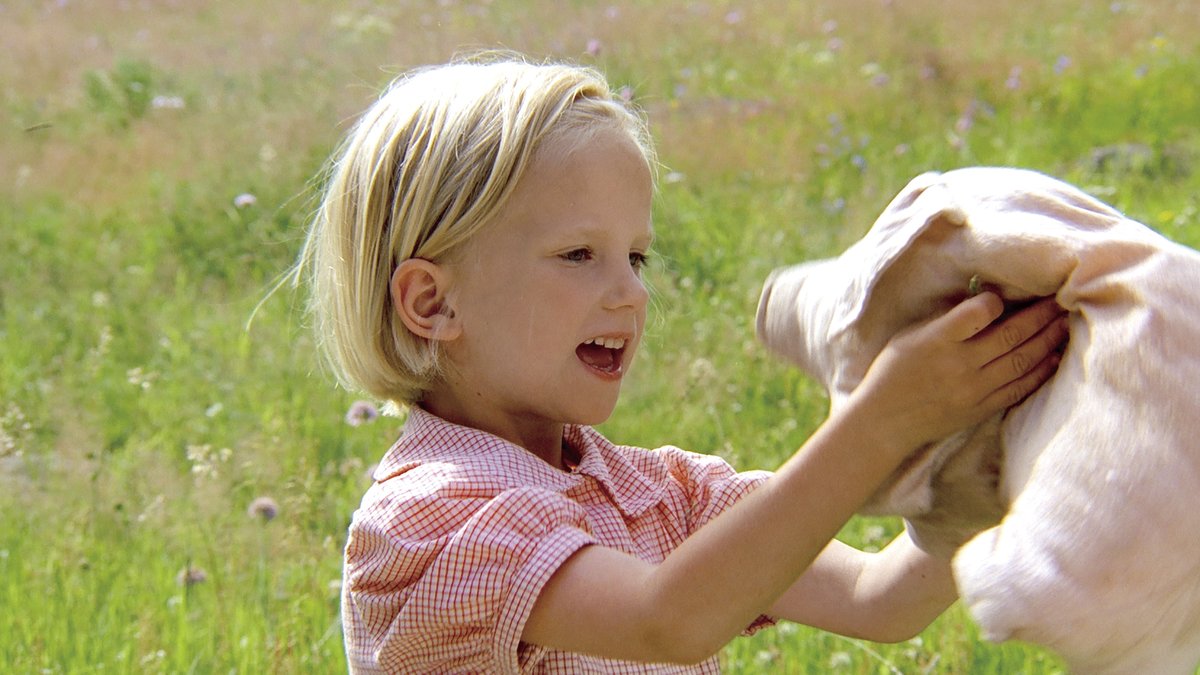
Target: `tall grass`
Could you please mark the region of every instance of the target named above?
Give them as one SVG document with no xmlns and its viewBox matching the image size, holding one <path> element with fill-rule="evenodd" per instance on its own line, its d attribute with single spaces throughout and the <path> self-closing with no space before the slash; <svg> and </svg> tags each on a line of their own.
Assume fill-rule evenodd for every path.
<svg viewBox="0 0 1200 675">
<path fill-rule="evenodd" d="M 604 431 L 625 443 L 669 444 L 722 454 L 744 469 L 776 467 L 822 419 L 826 403 L 819 386 L 765 356 L 753 339 L 751 320 L 760 282 L 772 267 L 839 251 L 862 234 L 888 199 L 918 172 L 976 164 L 1020 165 L 1053 173 L 1082 186 L 1178 241 L 1198 245 L 1200 15 L 1182 1 L 1015 3 L 854 0 L 730 2 L 332 2 L 179 3 L 151 1 L 68 3 L 26 1 L 0 5 L 0 243 L 0 661 L 10 672 L 335 672 L 344 668 L 337 610 L 340 551 L 348 518 L 400 422 L 390 417 L 351 427 L 344 416 L 355 395 L 334 389 L 317 367 L 298 294 L 283 291 L 253 310 L 293 258 L 312 206 L 309 182 L 351 119 L 395 72 L 470 48 L 505 47 L 596 64 L 648 111 L 665 165 L 657 206 L 656 317 L 622 403 Z M 987 644 L 957 606 L 911 643 L 880 646 L 786 625 L 731 644 L 723 658 L 731 672 L 860 673 L 1050 673 L 1062 669 L 1053 656 L 1031 646 Z M 893 520 L 855 519 L 842 535 L 857 546 L 880 546 L 899 529 Z M 246 510 L 260 495 L 276 499 L 279 514 L 269 521 Z"/>
</svg>

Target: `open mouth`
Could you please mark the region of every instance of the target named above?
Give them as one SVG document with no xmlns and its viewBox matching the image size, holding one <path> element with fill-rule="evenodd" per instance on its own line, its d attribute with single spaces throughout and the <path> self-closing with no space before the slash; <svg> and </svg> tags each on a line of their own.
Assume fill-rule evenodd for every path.
<svg viewBox="0 0 1200 675">
<path fill-rule="evenodd" d="M 577 356 L 584 364 L 601 373 L 609 375 L 619 375 L 622 370 L 622 358 L 627 342 L 626 338 L 598 337 L 586 341 L 578 346 L 576 350 Z"/>
</svg>

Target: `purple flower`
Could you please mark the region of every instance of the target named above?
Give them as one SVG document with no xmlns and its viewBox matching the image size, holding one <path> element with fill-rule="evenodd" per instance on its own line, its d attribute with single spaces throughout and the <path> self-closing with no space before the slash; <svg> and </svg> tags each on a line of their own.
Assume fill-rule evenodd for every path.
<svg viewBox="0 0 1200 675">
<path fill-rule="evenodd" d="M 188 587 L 205 582 L 207 579 L 207 574 L 202 568 L 196 567 L 189 564 L 178 573 L 176 577 L 177 584 L 181 586 Z"/>
<path fill-rule="evenodd" d="M 238 209 L 253 206 L 258 201 L 255 195 L 248 193 L 243 193 L 236 196 L 233 201 L 234 206 Z"/>
<path fill-rule="evenodd" d="M 744 17 L 744 13 L 740 10 L 732 10 L 727 13 L 724 18 L 726 24 L 733 25 L 740 23 Z"/>
<path fill-rule="evenodd" d="M 346 414 L 345 419 L 346 423 L 352 426 L 357 427 L 370 422 L 377 418 L 379 415 L 378 409 L 369 402 L 360 400 L 352 403 Z"/>
<path fill-rule="evenodd" d="M 277 516 L 279 511 L 279 506 L 272 498 L 265 496 L 261 496 L 252 501 L 247 510 L 247 515 L 252 518 L 258 518 L 265 522 L 271 520 Z"/>
<path fill-rule="evenodd" d="M 1056 61 L 1054 67 L 1054 73 L 1058 75 L 1062 74 L 1072 63 L 1072 59 L 1066 55 L 1061 55 Z"/>
<path fill-rule="evenodd" d="M 1016 90 L 1020 88 L 1021 84 L 1021 76 L 1022 70 L 1021 66 L 1013 66 L 1010 71 L 1007 79 L 1005 85 L 1008 90 Z"/>
<path fill-rule="evenodd" d="M 600 53 L 602 48 L 602 42 L 597 38 L 590 38 L 586 44 L 585 53 L 594 57 Z"/>
</svg>

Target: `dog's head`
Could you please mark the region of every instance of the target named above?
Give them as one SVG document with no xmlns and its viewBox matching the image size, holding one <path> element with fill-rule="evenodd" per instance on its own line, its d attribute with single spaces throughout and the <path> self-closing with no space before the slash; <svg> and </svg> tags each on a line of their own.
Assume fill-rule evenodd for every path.
<svg viewBox="0 0 1200 675">
<path fill-rule="evenodd" d="M 1120 214 L 1069 185 L 1034 172 L 1000 168 L 977 168 L 917 176 L 887 207 L 867 234 L 840 256 L 777 270 L 765 282 L 757 313 L 757 335 L 771 351 L 792 362 L 828 387 L 833 406 L 857 387 L 871 362 L 897 332 L 945 311 L 968 296 L 973 277 L 1013 306 L 1058 293 L 1079 261 L 1080 250 L 1099 232 L 1110 230 L 1122 221 Z M 1060 304 L 1071 300 L 1060 296 Z"/>
<path fill-rule="evenodd" d="M 858 386 L 874 359 L 894 335 L 910 326 L 937 316 L 967 297 L 976 277 L 983 287 L 998 293 L 1010 307 L 1057 294 L 1060 305 L 1075 310 L 1082 269 L 1103 268 L 1105 256 L 1126 255 L 1129 247 L 1103 247 L 1099 242 L 1141 236 L 1139 232 L 1117 231 L 1124 220 L 1119 213 L 1069 185 L 1035 172 L 998 168 L 977 168 L 917 176 L 888 206 L 867 234 L 839 257 L 777 270 L 766 281 L 758 307 L 757 333 L 770 350 L 799 366 L 826 387 L 834 410 Z M 999 444 L 999 434 L 979 435 L 969 430 L 913 456 L 867 505 L 868 511 L 912 516 L 930 512 L 937 500 L 930 487 L 947 459 L 969 443 Z M 981 462 L 994 463 L 998 448 L 979 447 Z"/>
</svg>

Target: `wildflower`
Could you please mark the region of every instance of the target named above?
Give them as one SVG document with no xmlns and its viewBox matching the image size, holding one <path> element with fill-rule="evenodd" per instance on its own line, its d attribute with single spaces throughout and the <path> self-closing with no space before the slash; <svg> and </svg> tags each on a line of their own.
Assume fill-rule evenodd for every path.
<svg viewBox="0 0 1200 675">
<path fill-rule="evenodd" d="M 825 201 L 823 205 L 826 212 L 831 215 L 837 214 L 843 211 L 846 205 L 846 201 L 843 197 L 839 197 Z"/>
<path fill-rule="evenodd" d="M 237 208 L 243 208 L 255 205 L 257 202 L 256 196 L 250 193 L 243 193 L 236 196 L 233 201 L 233 205 Z"/>
<path fill-rule="evenodd" d="M 844 651 L 838 651 L 830 654 L 829 664 L 830 668 L 834 669 L 847 667 L 852 664 L 852 659 L 850 654 Z"/>
<path fill-rule="evenodd" d="M 190 564 L 180 570 L 176 577 L 176 583 L 181 586 L 188 587 L 205 582 L 207 579 L 207 573 L 201 568 L 193 566 Z"/>
<path fill-rule="evenodd" d="M 885 87 L 890 81 L 890 76 L 884 72 L 881 66 L 878 63 L 870 62 L 863 65 L 860 69 L 860 73 L 865 77 L 869 78 L 872 85 L 876 87 Z"/>
<path fill-rule="evenodd" d="M 154 499 L 136 518 L 136 522 L 141 523 L 145 522 L 149 519 L 158 515 L 163 511 L 163 507 L 165 503 L 165 495 L 159 494 Z"/>
<path fill-rule="evenodd" d="M 144 390 L 149 390 L 157 378 L 157 374 L 153 372 L 146 372 L 140 366 L 127 370 L 126 375 L 128 383 Z"/>
<path fill-rule="evenodd" d="M 864 538 L 867 543 L 881 542 L 886 535 L 886 531 L 882 526 L 876 525 L 871 525 L 864 529 Z"/>
<path fill-rule="evenodd" d="M 975 117 L 980 108 L 980 103 L 976 100 L 972 100 L 966 107 L 961 115 L 955 123 L 955 131 L 959 134 L 964 135 L 972 129 L 974 125 Z"/>
<path fill-rule="evenodd" d="M 744 18 L 744 13 L 740 10 L 732 10 L 727 13 L 724 18 L 726 24 L 733 25 L 740 23 Z"/>
<path fill-rule="evenodd" d="M 151 652 L 142 657 L 140 664 L 144 666 L 165 660 L 166 656 L 165 650 L 159 649 L 159 650 Z"/>
<path fill-rule="evenodd" d="M 594 57 L 600 53 L 602 49 L 602 44 L 600 40 L 596 38 L 590 38 L 586 44 L 585 53 Z"/>
<path fill-rule="evenodd" d="M 831 34 L 837 30 L 838 26 L 838 21 L 830 19 L 826 21 L 822 24 L 821 31 L 825 34 Z"/>
<path fill-rule="evenodd" d="M 360 400 L 352 403 L 346 414 L 345 419 L 346 423 L 353 427 L 357 427 L 375 420 L 379 415 L 377 408 L 369 402 Z"/>
<path fill-rule="evenodd" d="M 1008 77 L 1005 83 L 1006 88 L 1009 90 L 1016 90 L 1020 88 L 1021 84 L 1021 78 L 1022 68 L 1019 66 L 1013 66 L 1010 70 Z"/>
<path fill-rule="evenodd" d="M 1056 61 L 1054 67 L 1054 72 L 1056 75 L 1060 75 L 1073 63 L 1070 57 L 1066 55 L 1060 55 Z"/>
<path fill-rule="evenodd" d="M 188 445 L 186 449 L 186 457 L 192 464 L 191 473 L 198 478 L 207 478 L 216 479 L 219 475 L 219 465 L 227 463 L 232 454 L 232 450 L 224 448 L 214 452 L 210 444 Z"/>
<path fill-rule="evenodd" d="M 257 518 L 266 522 L 272 520 L 278 515 L 279 507 L 276 501 L 269 497 L 265 496 L 260 496 L 252 501 L 247 510 L 247 515 L 252 518 Z"/>
<path fill-rule="evenodd" d="M 689 367 L 689 379 L 697 383 L 703 383 L 715 378 L 718 374 L 715 365 L 709 360 L 701 357 L 694 360 Z"/>
<path fill-rule="evenodd" d="M 151 100 L 151 107 L 155 109 L 174 109 L 176 110 L 185 108 L 185 102 L 183 98 L 179 96 L 156 95 Z"/>
<path fill-rule="evenodd" d="M 756 664 L 760 666 L 768 665 L 778 661 L 780 654 L 778 648 L 772 647 L 772 648 L 760 650 L 756 653 L 754 659 Z"/>
</svg>

